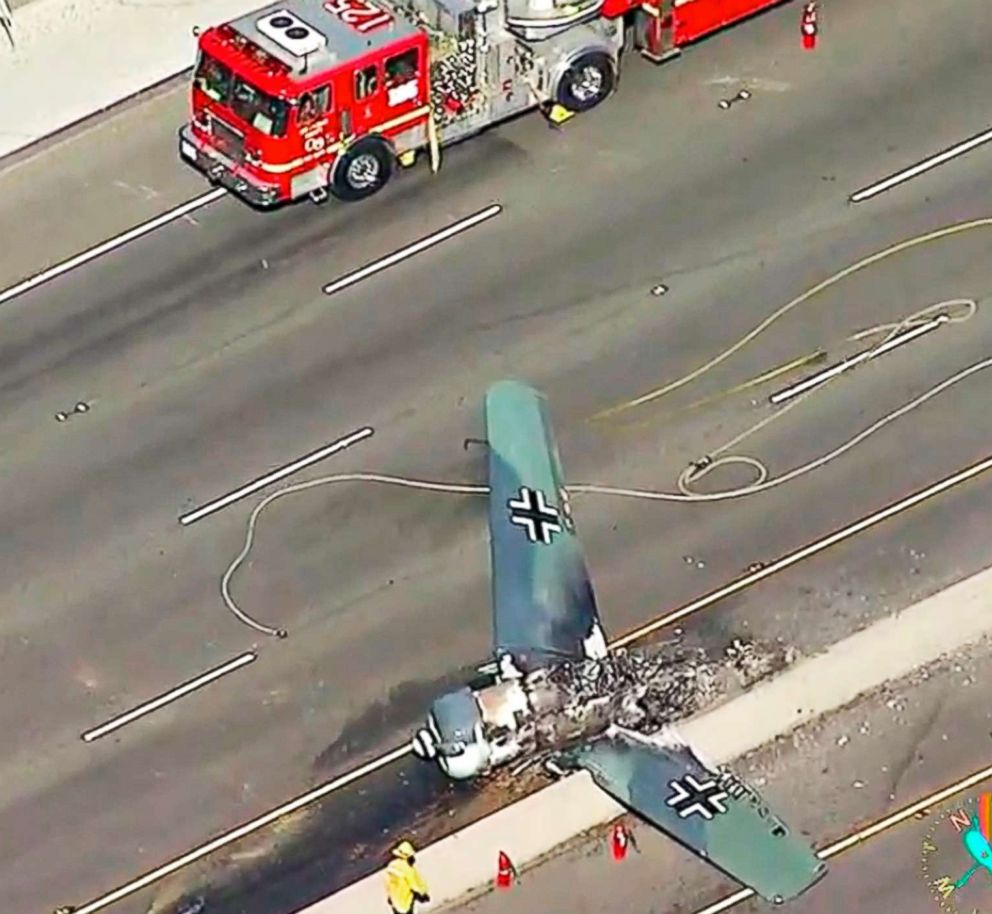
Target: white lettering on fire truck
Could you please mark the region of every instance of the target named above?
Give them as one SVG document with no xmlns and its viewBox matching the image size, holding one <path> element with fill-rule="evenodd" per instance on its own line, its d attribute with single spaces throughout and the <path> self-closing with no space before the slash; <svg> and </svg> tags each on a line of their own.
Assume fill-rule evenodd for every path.
<svg viewBox="0 0 992 914">
<path fill-rule="evenodd" d="M 368 0 L 325 0 L 324 5 L 325 9 L 337 16 L 344 23 L 363 33 L 387 24 L 391 22 L 393 18 L 389 12 Z"/>
</svg>

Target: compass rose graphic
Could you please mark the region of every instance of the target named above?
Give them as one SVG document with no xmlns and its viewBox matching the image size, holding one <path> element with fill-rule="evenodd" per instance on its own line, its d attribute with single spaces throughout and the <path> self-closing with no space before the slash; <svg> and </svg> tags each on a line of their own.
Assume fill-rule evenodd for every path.
<svg viewBox="0 0 992 914">
<path fill-rule="evenodd" d="M 939 817 L 923 841 L 922 868 L 929 890 L 942 911 L 975 914 L 992 911 L 992 792 L 986 792 L 959 805 Z M 979 901 L 984 901 L 983 907 L 978 907 Z"/>
<path fill-rule="evenodd" d="M 955 888 L 962 888 L 980 868 L 984 868 L 992 875 L 992 807 L 992 793 L 983 793 L 977 803 L 977 814 L 972 816 L 970 826 L 963 831 L 962 839 L 965 850 L 974 862 L 960 879 L 955 882 Z"/>
</svg>

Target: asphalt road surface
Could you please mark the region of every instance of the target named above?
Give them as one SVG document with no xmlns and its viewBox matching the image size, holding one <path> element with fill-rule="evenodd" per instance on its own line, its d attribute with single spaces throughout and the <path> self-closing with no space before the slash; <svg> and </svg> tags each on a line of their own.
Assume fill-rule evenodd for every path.
<svg viewBox="0 0 992 914">
<path fill-rule="evenodd" d="M 757 782 L 775 809 L 811 837 L 818 848 L 826 847 L 990 765 L 992 718 L 984 686 L 992 672 L 992 653 L 987 641 L 946 659 L 817 722 L 742 761 L 734 768 Z M 606 833 L 585 838 L 539 866 L 525 870 L 512 892 L 493 892 L 450 912 L 462 914 L 519 914 L 555 911 L 595 914 L 622 910 L 635 914 L 699 914 L 740 888 L 647 826 L 633 826 L 639 854 L 632 852 L 621 862 L 613 861 Z M 951 815 L 975 813 L 975 798 L 992 787 L 988 779 L 830 859 L 827 877 L 787 907 L 796 914 L 900 912 L 907 914 L 938 914 L 941 900 L 952 914 L 987 911 L 992 900 L 992 882 L 984 869 L 946 898 L 940 887 L 940 879 L 958 880 L 971 864 Z M 759 899 L 750 899 L 727 910 L 743 914 L 777 910 Z"/>
<path fill-rule="evenodd" d="M 366 425 L 375 437 L 293 478 L 366 469 L 480 483 L 484 456 L 462 442 L 481 433 L 481 399 L 489 382 L 512 374 L 548 393 L 570 480 L 673 489 L 681 468 L 769 415 L 765 397 L 803 372 L 689 409 L 691 405 L 822 347 L 835 359 L 858 349 L 846 337 L 949 298 L 977 298 L 979 311 L 841 379 L 744 443 L 776 476 L 827 452 L 908 400 L 989 354 L 992 229 L 983 226 L 891 256 L 815 295 L 714 371 L 618 422 L 586 422 L 593 413 L 684 375 L 732 344 L 782 304 L 867 255 L 948 224 L 992 215 L 988 146 L 857 207 L 848 194 L 986 127 L 989 66 L 981 0 L 929 3 L 832 1 L 816 52 L 799 50 L 798 7 L 790 4 L 706 42 L 665 68 L 630 62 L 616 98 L 557 132 L 532 115 L 450 150 L 437 178 L 421 165 L 369 203 L 258 214 L 226 199 L 0 306 L 0 671 L 0 779 L 0 877 L 6 909 L 34 913 L 83 902 L 403 739 L 437 689 L 489 653 L 488 552 L 482 499 L 351 485 L 314 490 L 279 501 L 262 516 L 252 557 L 233 582 L 233 594 L 247 612 L 290 633 L 280 641 L 246 628 L 222 604 L 218 580 L 243 543 L 249 499 L 184 528 L 182 513 Z M 990 375 L 978 373 L 821 469 L 766 493 L 715 504 L 680 505 L 576 496 L 575 513 L 608 629 L 617 634 L 988 454 Z M 690 638 L 715 647 L 742 633 L 812 649 L 988 564 L 987 523 L 992 487 L 984 477 L 707 611 L 685 625 Z M 155 97 L 2 172 L 2 288 L 208 189 L 176 160 L 174 134 L 186 106 L 180 90 Z M 505 211 L 487 224 L 329 298 L 321 285 L 496 201 Z M 256 646 L 253 665 L 89 744 L 83 732 Z M 158 885 L 112 910 L 142 913 L 163 896 Z M 752 478 L 743 469 L 717 473 L 707 484 L 736 486 Z M 754 96 L 724 112 L 716 103 L 747 84 Z M 80 400 L 91 409 L 57 423 Z"/>
</svg>

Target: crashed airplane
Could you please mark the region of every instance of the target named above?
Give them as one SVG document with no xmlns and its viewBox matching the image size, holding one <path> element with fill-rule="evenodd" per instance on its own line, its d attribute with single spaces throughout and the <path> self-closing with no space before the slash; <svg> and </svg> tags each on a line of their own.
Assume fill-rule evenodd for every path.
<svg viewBox="0 0 992 914">
<path fill-rule="evenodd" d="M 772 813 L 755 789 L 727 770 L 703 762 L 670 725 L 677 713 L 664 691 L 665 678 L 646 661 L 624 652 L 609 653 L 573 518 L 543 396 L 516 381 L 500 381 L 488 390 L 485 405 L 490 493 L 489 508 L 495 661 L 482 671 L 484 680 L 437 698 L 431 707 L 426 726 L 412 738 L 415 755 L 436 761 L 447 777 L 463 780 L 480 776 L 515 760 L 542 760 L 553 774 L 586 769 L 600 788 L 709 862 L 776 905 L 795 898 L 825 875 L 826 867 L 806 841 Z"/>
</svg>

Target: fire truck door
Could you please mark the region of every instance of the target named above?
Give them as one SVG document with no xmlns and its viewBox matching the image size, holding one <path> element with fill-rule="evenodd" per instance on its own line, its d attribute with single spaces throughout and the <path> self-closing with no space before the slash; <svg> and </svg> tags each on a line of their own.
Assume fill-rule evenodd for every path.
<svg viewBox="0 0 992 914">
<path fill-rule="evenodd" d="M 335 108 L 336 102 L 332 85 L 326 85 L 303 93 L 300 98 L 297 113 L 297 121 L 302 142 L 304 156 L 313 156 L 318 159 L 323 152 L 337 142 L 339 135 L 339 124 L 338 113 Z"/>
<path fill-rule="evenodd" d="M 352 78 L 351 95 L 351 102 L 343 113 L 343 131 L 346 135 L 363 136 L 383 121 L 382 109 L 384 104 L 382 86 L 381 62 L 373 62 L 355 70 Z"/>
</svg>

